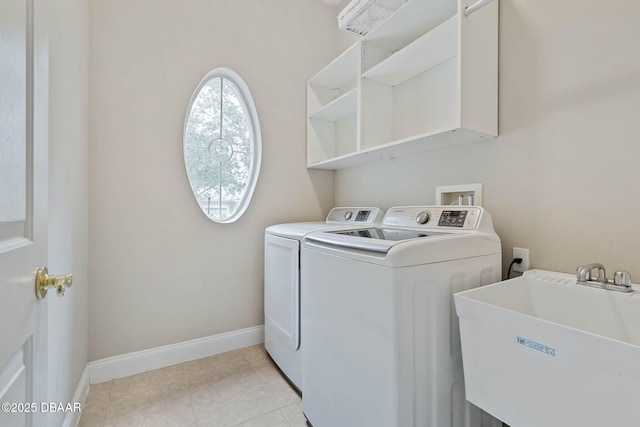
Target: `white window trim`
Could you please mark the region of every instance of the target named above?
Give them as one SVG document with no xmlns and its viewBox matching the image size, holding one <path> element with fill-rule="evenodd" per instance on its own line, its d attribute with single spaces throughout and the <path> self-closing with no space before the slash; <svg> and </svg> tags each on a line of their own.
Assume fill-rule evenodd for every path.
<svg viewBox="0 0 640 427">
<path fill-rule="evenodd" d="M 242 78 L 237 73 L 230 69 L 225 67 L 219 67 L 212 70 L 206 74 L 195 89 L 189 102 L 184 122 L 183 133 L 183 153 L 188 120 L 192 109 L 193 104 L 203 87 L 212 79 L 218 77 L 226 78 L 234 83 L 239 90 L 248 111 L 249 116 L 254 138 L 253 144 L 254 152 L 252 159 L 253 163 L 247 189 L 234 215 L 228 218 L 222 219 L 213 218 L 207 215 L 200 207 L 196 200 L 199 210 L 209 219 L 220 224 L 232 223 L 238 220 L 244 213 L 247 209 L 252 199 L 259 176 L 261 167 L 262 151 L 261 129 L 257 112 L 257 108 L 248 86 Z M 185 169 L 187 168 L 185 161 Z"/>
</svg>

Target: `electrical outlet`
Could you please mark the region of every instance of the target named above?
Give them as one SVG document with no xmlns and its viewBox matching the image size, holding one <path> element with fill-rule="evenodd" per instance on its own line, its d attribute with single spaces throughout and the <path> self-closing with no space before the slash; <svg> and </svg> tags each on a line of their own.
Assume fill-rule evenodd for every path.
<svg viewBox="0 0 640 427">
<path fill-rule="evenodd" d="M 526 272 L 529 268 L 529 249 L 523 248 L 519 248 L 513 247 L 513 255 L 512 259 L 518 258 L 522 258 L 522 262 L 520 264 L 514 263 L 512 269 L 513 271 L 518 272 Z"/>
</svg>

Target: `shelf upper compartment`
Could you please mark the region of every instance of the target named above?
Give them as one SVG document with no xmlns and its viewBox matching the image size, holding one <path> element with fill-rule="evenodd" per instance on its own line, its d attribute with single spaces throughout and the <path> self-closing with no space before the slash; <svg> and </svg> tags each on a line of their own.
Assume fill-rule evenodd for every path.
<svg viewBox="0 0 640 427">
<path fill-rule="evenodd" d="M 357 114 L 357 96 L 358 92 L 356 87 L 349 91 L 323 107 L 308 117 L 311 119 L 329 121 L 338 121 L 353 115 Z"/>
<path fill-rule="evenodd" d="M 364 73 L 363 77 L 391 86 L 401 83 L 457 55 L 457 17 L 452 17 L 437 27 L 370 69 Z"/>
<path fill-rule="evenodd" d="M 355 86 L 359 72 L 360 50 L 360 43 L 356 43 L 339 56 L 308 81 L 309 86 L 318 86 L 333 89 L 342 88 L 347 85 L 351 85 Z"/>
</svg>

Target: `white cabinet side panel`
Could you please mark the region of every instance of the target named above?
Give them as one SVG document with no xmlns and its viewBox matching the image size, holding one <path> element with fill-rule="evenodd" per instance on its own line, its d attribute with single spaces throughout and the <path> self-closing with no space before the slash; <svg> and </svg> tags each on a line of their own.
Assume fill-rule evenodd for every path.
<svg viewBox="0 0 640 427">
<path fill-rule="evenodd" d="M 461 21 L 460 30 L 460 54 L 458 55 L 460 79 L 461 127 L 493 135 L 498 135 L 498 50 L 499 0 L 495 0 L 489 4 L 466 17 L 462 14 L 458 17 Z M 462 0 L 463 7 L 472 4 L 475 0 Z"/>
</svg>

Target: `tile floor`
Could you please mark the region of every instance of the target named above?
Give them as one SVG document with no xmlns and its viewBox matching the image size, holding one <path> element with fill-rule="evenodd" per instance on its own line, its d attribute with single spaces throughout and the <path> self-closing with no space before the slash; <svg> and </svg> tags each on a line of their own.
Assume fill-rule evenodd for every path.
<svg viewBox="0 0 640 427">
<path fill-rule="evenodd" d="M 141 426 L 166 427 L 216 427 L 231 426 L 254 427 L 306 427 L 301 405 L 301 398 L 282 376 L 266 353 L 262 344 L 115 380 L 92 385 L 83 408 L 79 426 L 86 427 Z"/>
</svg>

